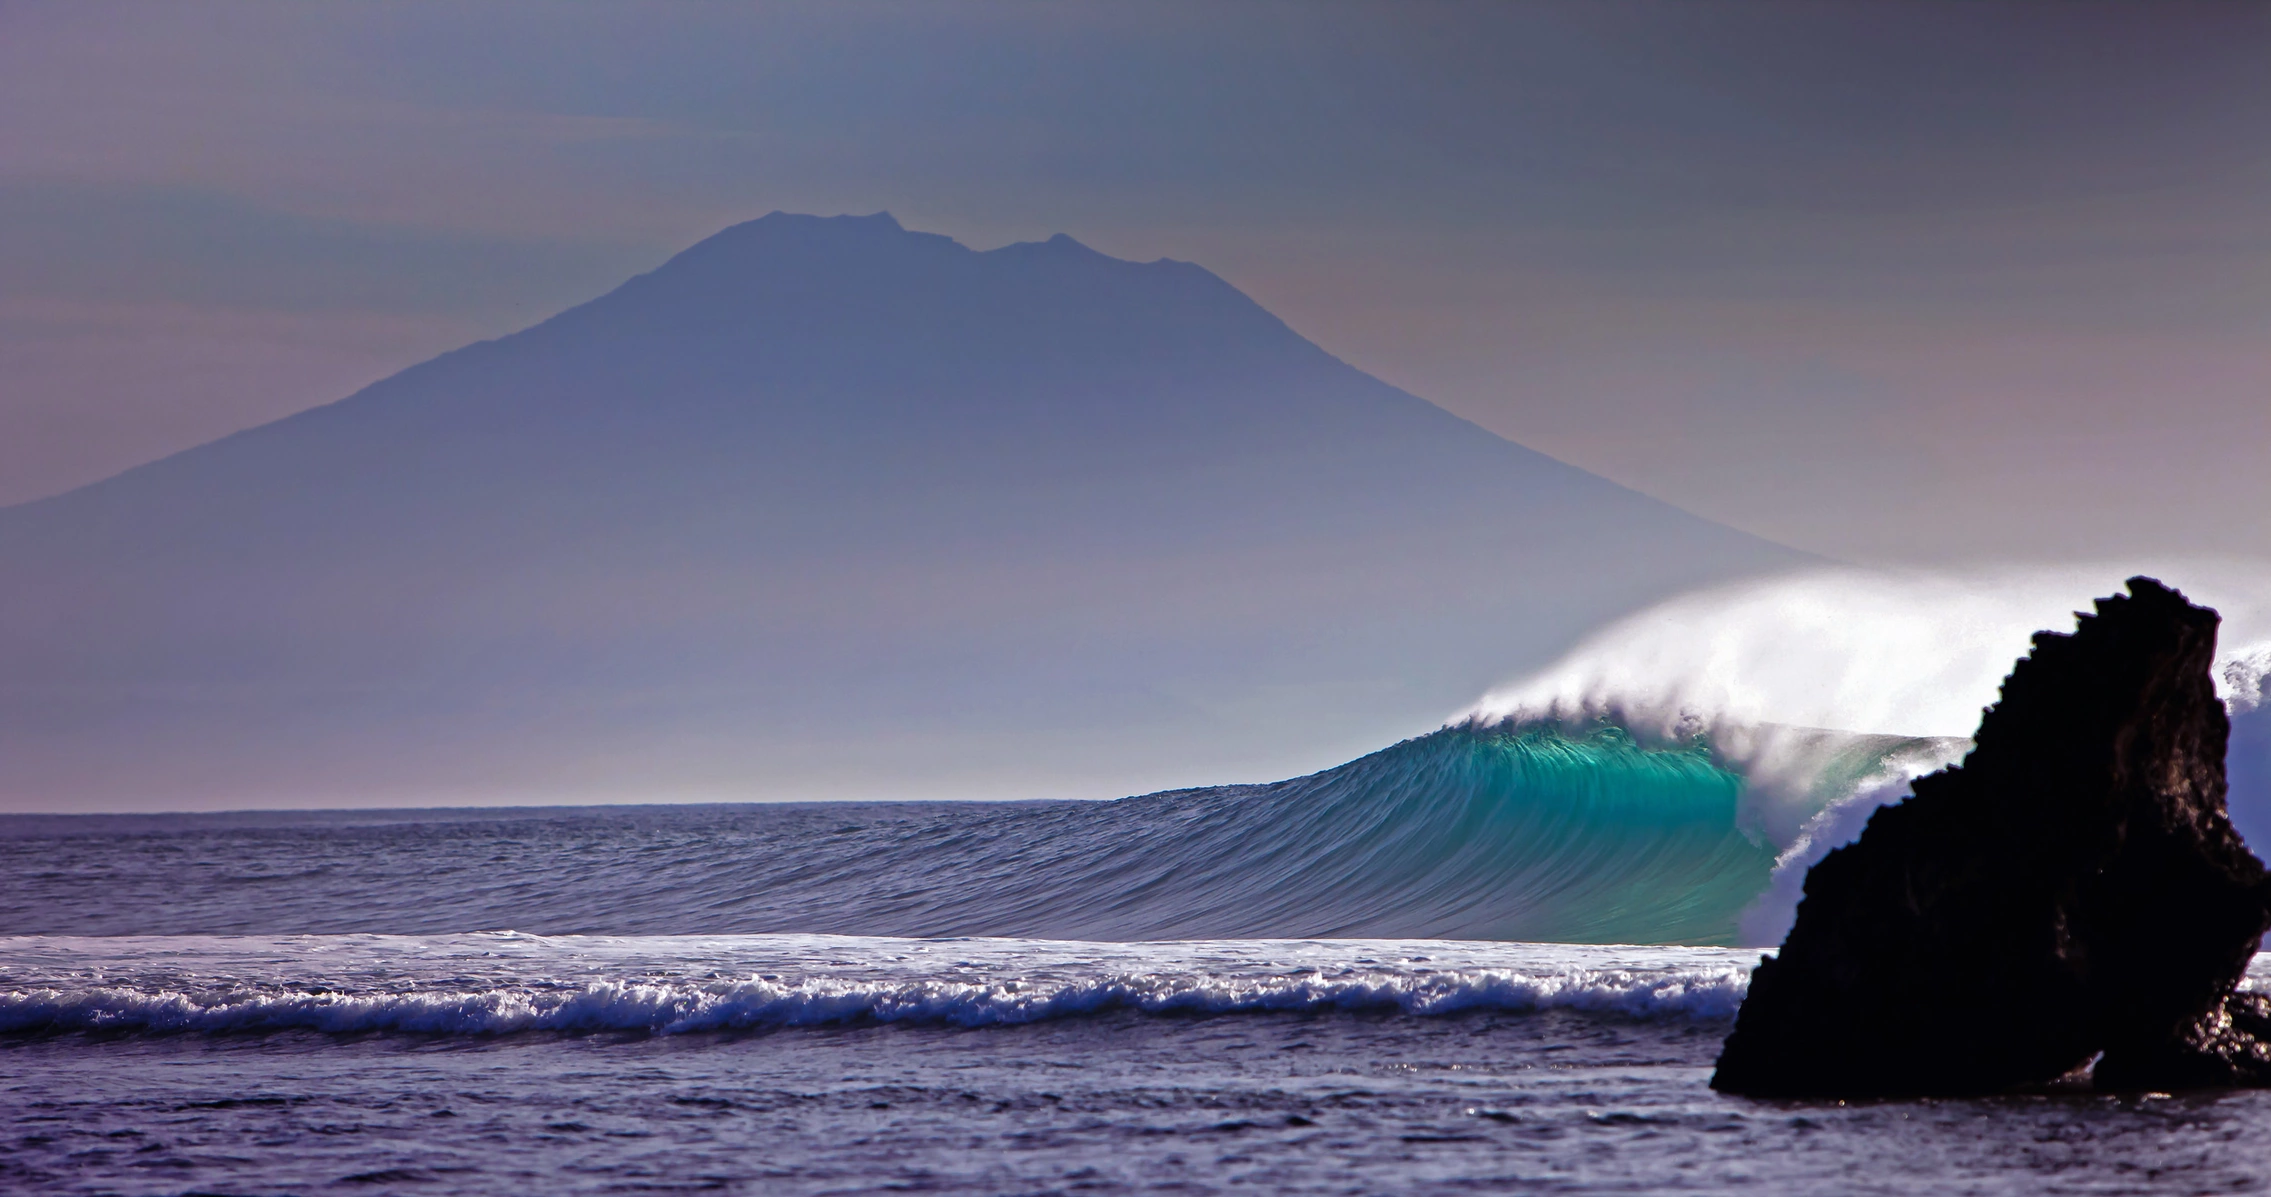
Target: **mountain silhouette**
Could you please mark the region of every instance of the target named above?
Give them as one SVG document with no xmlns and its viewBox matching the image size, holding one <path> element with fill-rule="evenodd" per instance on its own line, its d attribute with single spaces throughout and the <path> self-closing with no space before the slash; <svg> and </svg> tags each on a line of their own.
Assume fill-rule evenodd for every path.
<svg viewBox="0 0 2271 1197">
<path fill-rule="evenodd" d="M 0 510 L 0 801 L 16 809 L 672 797 L 1079 796 L 1306 771 L 1417 732 L 1599 621 L 1682 588 L 1799 563 L 1798 553 L 1717 525 L 1495 436 L 1334 359 L 1212 273 L 1187 263 L 1118 261 L 1062 236 L 983 252 L 876 217 L 774 215 L 724 230 L 608 294 L 519 333 L 441 355 L 353 395 L 53 498 Z"/>
</svg>

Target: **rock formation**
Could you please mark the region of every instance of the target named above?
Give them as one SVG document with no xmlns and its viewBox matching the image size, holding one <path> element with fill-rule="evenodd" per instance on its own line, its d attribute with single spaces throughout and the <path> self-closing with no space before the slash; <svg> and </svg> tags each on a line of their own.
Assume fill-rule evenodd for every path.
<svg viewBox="0 0 2271 1197">
<path fill-rule="evenodd" d="M 2091 1064 L 2099 1088 L 2162 1089 L 2271 1082 L 2271 1001 L 2233 992 L 2270 921 L 2271 883 L 2226 817 L 2223 763 L 2230 724 L 2210 682 L 2218 616 L 2149 578 L 2131 578 L 2127 595 L 2101 599 L 2072 635 L 2039 632 L 1986 714 L 1966 761 L 1916 782 L 1911 798 L 1876 812 L 1857 842 L 1832 852 L 1808 873 L 1795 924 L 1778 955 L 1761 962 L 1711 1083 L 1715 1089 L 1757 1096 L 1961 1095 L 2050 1082 Z"/>
</svg>

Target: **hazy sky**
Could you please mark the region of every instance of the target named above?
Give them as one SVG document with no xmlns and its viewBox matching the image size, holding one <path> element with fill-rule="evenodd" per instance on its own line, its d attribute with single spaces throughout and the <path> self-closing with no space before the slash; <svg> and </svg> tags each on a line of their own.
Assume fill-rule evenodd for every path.
<svg viewBox="0 0 2271 1197">
<path fill-rule="evenodd" d="M 31 498 L 322 401 L 466 341 L 511 330 L 596 293 L 724 225 L 772 210 L 875 212 L 982 247 L 1064 231 L 1117 256 L 1200 261 L 1351 362 L 1513 438 L 1694 510 L 1794 545 L 1863 562 L 2208 549 L 2271 556 L 2271 5 L 1753 4 L 1273 5 L 117 4 L 0 2 L 0 502 Z"/>
</svg>

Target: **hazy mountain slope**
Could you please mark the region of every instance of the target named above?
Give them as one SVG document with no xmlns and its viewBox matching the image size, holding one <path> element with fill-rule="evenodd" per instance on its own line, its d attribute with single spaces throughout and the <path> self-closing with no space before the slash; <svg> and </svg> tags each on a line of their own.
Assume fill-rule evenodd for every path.
<svg viewBox="0 0 2271 1197">
<path fill-rule="evenodd" d="M 543 796 L 1109 793 L 1318 767 L 1424 728 L 1488 684 L 1560 647 L 1580 628 L 1677 588 L 1795 562 L 1793 552 L 1715 525 L 1498 438 L 1337 361 L 1198 266 L 1113 260 L 1063 238 L 983 253 L 876 218 L 775 216 L 730 228 L 605 296 L 518 334 L 443 355 L 345 399 L 0 516 L 0 793 L 11 806 L 443 800 Z"/>
</svg>

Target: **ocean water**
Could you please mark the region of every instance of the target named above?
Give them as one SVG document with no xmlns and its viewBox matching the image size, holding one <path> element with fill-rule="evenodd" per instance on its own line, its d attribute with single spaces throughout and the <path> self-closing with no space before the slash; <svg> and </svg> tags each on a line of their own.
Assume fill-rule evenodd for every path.
<svg viewBox="0 0 2271 1197">
<path fill-rule="evenodd" d="M 1455 727 L 1303 780 L 1098 803 L 809 805 L 0 818 L 0 1192 L 154 1194 L 744 1192 L 748 1193 L 1399 1192 L 2237 1192 L 2271 1178 L 2271 1093 L 2099 1095 L 2075 1086 L 1966 1102 L 1766 1102 L 1713 1094 L 1706 1081 L 1759 949 L 1806 842 L 1789 828 L 1843 825 L 1904 746 L 1885 737 L 1807 738 L 1768 775 L 1700 742 L 1643 744 L 1613 728 Z"/>
<path fill-rule="evenodd" d="M 547 937 L 499 932 L 452 935 L 18 937 L 0 941 L 0 1188 L 57 1193 L 551 1192 L 714 1191 L 769 1193 L 1668 1191 L 2234 1192 L 2260 1188 L 2271 1167 L 2271 1093 L 2103 1096 L 2075 1089 L 1967 1102 L 1768 1103 L 1713 1094 L 1705 1083 L 1754 957 L 1741 949 L 1504 944 L 1450 941 L 1236 940 L 1139 944 L 824 936 Z"/>
</svg>

